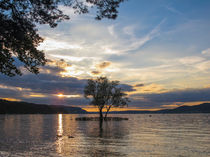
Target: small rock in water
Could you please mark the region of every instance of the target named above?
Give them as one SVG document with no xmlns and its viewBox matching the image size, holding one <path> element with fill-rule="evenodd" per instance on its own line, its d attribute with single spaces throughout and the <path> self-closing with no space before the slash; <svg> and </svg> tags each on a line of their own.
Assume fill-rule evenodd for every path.
<svg viewBox="0 0 210 157">
<path fill-rule="evenodd" d="M 62 137 L 62 135 L 57 135 L 57 137 Z"/>
<path fill-rule="evenodd" d="M 57 138 L 62 137 L 62 135 L 56 135 Z"/>
</svg>

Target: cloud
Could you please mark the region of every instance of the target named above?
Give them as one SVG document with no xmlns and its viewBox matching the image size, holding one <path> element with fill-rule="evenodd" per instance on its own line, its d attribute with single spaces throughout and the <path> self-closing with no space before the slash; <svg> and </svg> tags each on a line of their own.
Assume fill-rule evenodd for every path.
<svg viewBox="0 0 210 157">
<path fill-rule="evenodd" d="M 210 56 L 210 48 L 203 50 L 201 53 L 204 55 Z"/>
<path fill-rule="evenodd" d="M 98 68 L 103 69 L 111 65 L 111 62 L 105 61 L 97 65 Z"/>
<path fill-rule="evenodd" d="M 1 75 L 0 78 L 1 82 L 0 91 L 1 98 L 8 98 L 8 95 L 9 96 L 15 99 L 20 99 L 18 100 L 36 103 L 40 103 L 53 104 L 59 105 L 63 104 L 67 105 L 74 102 L 79 102 L 83 101 L 83 98 L 81 98 L 83 94 L 83 90 L 86 83 L 86 80 L 82 79 L 78 79 L 73 77 L 64 78 L 58 75 L 52 73 L 48 73 L 42 74 L 43 73 L 36 75 L 31 74 L 27 74 L 20 77 L 18 76 L 8 79 L 8 77 L 4 76 Z M 63 97 L 59 97 L 58 94 L 62 94 L 61 93 L 65 96 Z M 73 104 L 76 105 L 84 105 L 82 104 Z M 79 97 L 77 96 L 80 95 Z"/>
<path fill-rule="evenodd" d="M 142 37 L 136 37 L 134 34 L 134 26 L 128 26 L 124 27 L 123 31 L 125 34 L 130 36 L 130 38 L 124 38 L 124 41 L 121 41 L 121 46 L 116 48 L 112 46 L 112 51 L 121 52 L 122 54 L 125 53 L 139 49 L 147 43 L 156 37 L 158 37 L 160 34 L 160 30 L 162 25 L 166 20 L 167 19 L 162 19 L 159 24 L 154 27 L 151 31 Z"/>
<path fill-rule="evenodd" d="M 208 101 L 210 100 L 209 96 L 210 92 L 210 88 L 205 88 L 203 89 L 192 89 L 178 90 L 165 93 L 159 94 L 148 95 L 147 98 L 150 98 L 150 100 L 158 102 L 185 102 L 202 101 Z"/>
<path fill-rule="evenodd" d="M 86 80 L 81 80 L 74 77 L 67 77 L 69 78 L 59 76 L 52 73 L 48 73 L 50 74 L 39 74 L 37 75 L 29 74 L 21 76 L 22 77 L 17 76 L 10 79 L 9 79 L 6 77 L 2 76 L 1 79 L 1 84 L 15 88 L 31 89 L 33 92 L 47 94 L 54 94 L 62 92 L 68 94 L 82 94 L 83 92 L 83 87 L 85 86 Z"/>
<path fill-rule="evenodd" d="M 196 65 L 195 65 L 198 69 L 202 71 L 206 71 L 210 69 L 210 60 L 203 62 Z"/>
<path fill-rule="evenodd" d="M 96 75 L 98 75 L 102 73 L 99 71 L 93 70 L 95 71 L 91 71 L 91 74 Z"/>
<path fill-rule="evenodd" d="M 57 55 L 62 52 L 62 56 L 69 56 L 78 57 L 77 59 L 84 57 L 92 56 L 96 57 L 103 58 L 108 55 L 121 55 L 140 48 L 149 41 L 153 39 L 158 36 L 159 36 L 160 32 L 160 28 L 166 19 L 163 19 L 159 24 L 155 26 L 148 32 L 144 35 L 139 36 L 136 34 L 134 34 L 134 28 L 138 31 L 138 26 L 129 25 L 122 27 L 120 25 L 106 24 L 94 22 L 91 22 L 87 20 L 81 21 L 79 23 L 71 23 L 71 25 L 64 23 L 70 27 L 65 26 L 61 23 L 57 29 L 52 33 L 48 29 L 44 28 L 41 29 L 41 33 L 47 39 L 40 46 L 39 48 L 48 52 L 46 56 L 52 57 L 51 54 Z M 140 30 L 143 32 L 145 30 Z"/>
<path fill-rule="evenodd" d="M 131 25 L 127 26 L 126 25 L 123 29 L 124 34 L 126 34 L 132 37 L 136 36 L 134 35 L 135 33 L 134 34 L 135 26 Z"/>
<path fill-rule="evenodd" d="M 38 103 L 55 104 L 59 105 L 60 104 L 83 105 L 88 102 L 83 98 L 83 90 L 88 80 L 70 76 L 64 78 L 61 74 L 64 72 L 72 74 L 74 72 L 76 72 L 72 69 L 69 71 L 64 71 L 70 69 L 75 65 L 70 65 L 63 60 L 49 60 L 46 66 L 42 67 L 40 70 L 40 74 L 36 75 L 35 74 L 27 73 L 21 76 L 16 76 L 8 79 L 8 77 L 1 74 L 0 77 L 0 92 L 1 98 L 11 98 L 23 101 Z M 120 87 L 125 91 L 130 91 L 134 90 L 132 86 L 125 84 L 121 84 Z M 101 68 L 105 68 L 110 63 L 106 62 L 102 62 Z M 98 71 L 92 71 L 95 75 L 101 73 Z"/>
<path fill-rule="evenodd" d="M 133 86 L 126 84 L 120 84 L 119 86 L 124 92 L 128 92 L 135 91 L 137 90 L 133 88 Z"/>
<path fill-rule="evenodd" d="M 68 55 L 70 56 L 57 55 L 51 54 L 53 55 L 49 55 L 55 58 L 65 59 L 66 61 L 79 62 L 85 60 L 83 59 L 87 59 L 90 57 L 78 57 L 72 56 Z"/>
<path fill-rule="evenodd" d="M 151 84 L 146 85 L 144 84 L 138 84 L 133 86 L 133 88 L 136 90 L 132 90 L 129 92 L 127 93 L 131 96 L 137 94 L 143 94 L 147 93 L 145 94 L 158 93 L 163 93 L 167 91 L 168 90 L 164 88 L 163 85 L 153 83 Z"/>
<path fill-rule="evenodd" d="M 114 28 L 115 30 L 115 25 L 111 25 L 107 27 L 108 29 L 109 34 L 113 37 L 116 38 L 119 36 L 116 34 Z"/>
<path fill-rule="evenodd" d="M 146 107 L 151 108 L 149 107 L 156 108 L 166 107 L 169 105 L 175 105 L 173 104 L 180 105 L 184 104 L 187 102 L 196 102 L 194 103 L 195 105 L 197 101 L 199 105 L 200 102 L 210 101 L 210 96 L 209 98 L 210 92 L 210 88 L 203 88 L 197 89 L 193 88 L 195 89 L 188 89 L 178 90 L 174 90 L 162 93 L 143 94 L 135 94 L 130 96 L 132 101 L 131 104 L 137 107 Z"/>
<path fill-rule="evenodd" d="M 136 84 L 135 87 L 143 87 L 145 85 L 141 83 L 140 84 Z"/>
<path fill-rule="evenodd" d="M 183 13 L 178 10 L 174 8 L 169 6 L 165 6 L 165 8 L 171 12 L 179 15 L 183 15 Z"/>
<path fill-rule="evenodd" d="M 9 88 L 11 89 L 0 88 L 0 92 L 1 98 L 6 98 L 10 97 L 18 99 L 18 98 L 22 97 L 22 92 L 16 90 Z"/>
<path fill-rule="evenodd" d="M 205 59 L 201 57 L 195 56 L 187 56 L 189 57 L 184 57 L 180 59 L 179 58 L 180 63 L 188 65 L 194 64 L 204 61 Z"/>
<path fill-rule="evenodd" d="M 140 92 L 145 93 L 161 93 L 166 91 L 166 89 L 162 86 L 164 85 L 158 85 L 160 84 L 151 83 L 153 84 L 146 85 L 141 88 L 140 87 Z"/>
<path fill-rule="evenodd" d="M 81 49 L 82 47 L 80 45 L 76 44 L 66 43 L 68 42 L 53 39 L 49 38 L 46 38 L 38 47 L 39 50 L 43 50 L 48 51 L 54 50 L 69 49 Z"/>
<path fill-rule="evenodd" d="M 20 99 L 10 98 L 0 98 L 1 99 L 9 101 L 22 101 Z"/>
</svg>

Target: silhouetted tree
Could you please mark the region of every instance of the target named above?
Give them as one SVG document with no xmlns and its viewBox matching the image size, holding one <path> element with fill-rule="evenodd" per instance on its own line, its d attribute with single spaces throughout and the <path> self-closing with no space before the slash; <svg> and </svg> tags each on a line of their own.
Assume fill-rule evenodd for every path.
<svg viewBox="0 0 210 157">
<path fill-rule="evenodd" d="M 70 19 L 70 17 L 66 15 L 59 9 L 59 5 L 67 6 L 73 9 L 75 13 L 81 14 L 88 13 L 90 8 L 96 8 L 96 19 L 100 20 L 101 18 L 115 19 L 117 16 L 119 4 L 125 0 L 0 0 L 0 73 L 10 76 L 21 75 L 21 69 L 17 67 L 16 61 L 20 61 L 24 67 L 28 69 L 31 72 L 37 74 L 39 71 L 38 67 L 45 64 L 46 62 L 45 56 L 43 52 L 37 49 L 37 47 L 43 40 L 37 32 L 36 24 L 49 24 L 53 28 L 61 21 Z"/>
<path fill-rule="evenodd" d="M 124 93 L 121 88 L 118 87 L 119 83 L 119 81 L 110 81 L 105 77 L 100 77 L 94 80 L 92 79 L 88 79 L 87 84 L 84 89 L 84 94 L 85 98 L 90 99 L 91 99 L 90 104 L 98 107 L 100 116 L 100 120 L 106 119 L 108 113 L 113 106 L 116 107 L 122 107 L 127 105 L 128 101 L 129 101 L 127 97 L 124 96 L 128 95 Z M 103 117 L 103 109 L 105 109 L 106 113 L 105 112 L 105 117 Z"/>
</svg>

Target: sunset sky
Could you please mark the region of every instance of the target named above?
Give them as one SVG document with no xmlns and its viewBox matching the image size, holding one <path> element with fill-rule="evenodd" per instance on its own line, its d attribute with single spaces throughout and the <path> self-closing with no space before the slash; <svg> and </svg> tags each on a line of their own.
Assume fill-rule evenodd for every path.
<svg viewBox="0 0 210 157">
<path fill-rule="evenodd" d="M 38 48 L 44 51 L 48 60 L 47 66 L 41 68 L 38 76 L 25 71 L 23 76 L 9 77 L 0 74 L 0 97 L 9 100 L 16 100 L 37 103 L 78 106 L 86 109 L 91 110 L 87 100 L 83 99 L 83 89 L 86 83 L 86 79 L 93 78 L 100 76 L 106 76 L 111 80 L 119 80 L 123 89 L 127 92 L 131 101 L 129 104 L 129 109 L 149 109 L 172 108 L 185 104 L 192 105 L 210 101 L 210 0 L 176 0 L 172 1 L 168 0 L 128 0 L 120 5 L 118 18 L 115 20 L 109 20 L 105 19 L 98 21 L 94 19 L 95 15 L 94 11 L 84 15 L 75 15 L 71 9 L 61 6 L 60 7 L 66 14 L 70 15 L 71 20 L 62 22 L 55 28 L 51 28 L 47 25 L 38 25 L 39 33 L 45 40 Z"/>
</svg>

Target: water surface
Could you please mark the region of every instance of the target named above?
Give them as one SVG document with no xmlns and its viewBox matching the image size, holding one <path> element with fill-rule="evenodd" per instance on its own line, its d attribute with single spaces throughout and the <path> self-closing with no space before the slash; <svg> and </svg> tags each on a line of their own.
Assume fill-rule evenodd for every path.
<svg viewBox="0 0 210 157">
<path fill-rule="evenodd" d="M 44 157 L 48 156 L 61 157 L 70 156 L 74 157 L 91 156 L 123 156 L 127 157 L 144 156 L 158 156 L 162 157 L 167 156 L 184 156 L 205 157 L 210 156 L 210 114 L 154 114 L 150 115 L 146 114 L 122 115 L 116 115 L 123 117 L 128 117 L 129 121 L 116 121 L 104 122 L 103 129 L 101 129 L 98 121 L 75 121 L 75 118 L 83 115 L 57 114 L 59 115 L 0 115 L 0 157 L 15 156 L 13 157 L 26 156 Z M 87 116 L 97 116 L 95 115 L 84 115 Z"/>
</svg>

